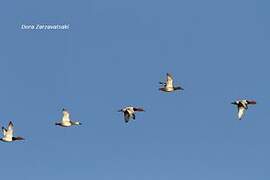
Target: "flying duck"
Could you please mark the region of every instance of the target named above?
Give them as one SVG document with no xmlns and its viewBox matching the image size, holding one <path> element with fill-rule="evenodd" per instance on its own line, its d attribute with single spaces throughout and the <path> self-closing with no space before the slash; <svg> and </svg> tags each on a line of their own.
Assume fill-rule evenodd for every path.
<svg viewBox="0 0 270 180">
<path fill-rule="evenodd" d="M 130 118 L 135 119 L 136 115 L 135 117 L 135 112 L 138 112 L 136 111 L 141 112 L 139 111 L 144 112 L 144 109 L 140 108 L 132 107 L 133 106 L 129 106 L 124 108 L 123 108 L 118 111 L 119 112 L 123 112 L 124 114 L 124 119 L 126 123 L 128 123 L 130 119 Z"/>
<path fill-rule="evenodd" d="M 70 113 L 66 110 L 68 109 L 63 108 L 62 110 L 63 116 L 61 121 L 60 122 L 56 122 L 55 125 L 58 125 L 64 127 L 69 127 L 75 125 L 81 125 L 81 123 L 76 121 L 71 121 L 70 118 Z"/>
<path fill-rule="evenodd" d="M 184 90 L 183 88 L 179 86 L 175 87 L 173 84 L 173 78 L 171 74 L 168 73 L 166 74 L 167 76 L 166 84 L 165 82 L 160 82 L 158 83 L 164 86 L 158 89 L 161 91 L 168 92 L 172 92 L 176 90 Z"/>
<path fill-rule="evenodd" d="M 231 103 L 232 104 L 237 105 L 238 111 L 238 118 L 240 121 L 243 116 L 245 112 L 248 108 L 248 105 L 251 104 L 256 104 L 256 101 L 252 100 L 238 100 Z"/>
<path fill-rule="evenodd" d="M 1 141 L 6 142 L 10 142 L 20 140 L 24 140 L 24 138 L 20 137 L 14 137 L 13 135 L 13 131 L 14 133 L 13 128 L 14 126 L 12 122 L 10 121 L 8 125 L 7 129 L 4 127 L 2 127 L 2 130 L 4 137 L 0 139 Z"/>
</svg>

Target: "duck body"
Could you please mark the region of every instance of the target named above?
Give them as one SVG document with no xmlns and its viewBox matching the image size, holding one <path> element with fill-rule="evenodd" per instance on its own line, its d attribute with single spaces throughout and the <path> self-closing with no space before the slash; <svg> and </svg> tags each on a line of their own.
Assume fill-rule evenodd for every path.
<svg viewBox="0 0 270 180">
<path fill-rule="evenodd" d="M 69 122 L 65 122 L 55 123 L 55 125 L 58 125 L 62 127 L 69 127 L 75 125 L 81 125 L 81 123 L 79 122 L 75 122 L 71 121 Z"/>
<path fill-rule="evenodd" d="M 24 138 L 20 137 L 14 137 L 10 138 L 4 137 L 0 139 L 1 141 L 6 142 L 10 142 L 22 140 L 26 140 Z"/>
<path fill-rule="evenodd" d="M 168 92 L 172 92 L 178 90 L 183 90 L 183 88 L 179 87 L 163 87 L 158 89 L 161 91 Z"/>
</svg>

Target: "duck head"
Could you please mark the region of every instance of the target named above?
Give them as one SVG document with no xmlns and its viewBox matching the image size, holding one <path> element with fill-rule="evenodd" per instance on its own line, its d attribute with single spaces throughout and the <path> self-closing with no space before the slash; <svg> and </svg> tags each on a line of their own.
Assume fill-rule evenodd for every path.
<svg viewBox="0 0 270 180">
<path fill-rule="evenodd" d="M 57 122 L 55 123 L 56 127 L 58 124 L 60 127 L 61 123 Z"/>
<path fill-rule="evenodd" d="M 14 141 L 25 140 L 24 138 L 20 137 L 12 137 L 13 142 Z"/>
</svg>

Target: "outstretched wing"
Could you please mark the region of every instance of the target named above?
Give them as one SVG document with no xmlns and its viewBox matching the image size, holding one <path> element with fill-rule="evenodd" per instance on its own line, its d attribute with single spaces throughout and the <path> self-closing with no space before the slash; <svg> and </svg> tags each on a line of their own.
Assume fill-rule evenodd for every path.
<svg viewBox="0 0 270 180">
<path fill-rule="evenodd" d="M 12 122 L 10 121 L 8 125 L 8 128 L 4 130 L 6 131 L 4 136 L 8 138 L 12 138 L 13 136 L 13 131 L 14 133 L 13 128 L 14 126 Z"/>
<path fill-rule="evenodd" d="M 64 109 L 62 112 L 63 112 L 62 122 L 70 122 L 70 115 L 68 111 Z"/>
<path fill-rule="evenodd" d="M 171 74 L 167 73 L 167 77 L 166 86 L 168 88 L 173 88 L 173 78 Z"/>
</svg>

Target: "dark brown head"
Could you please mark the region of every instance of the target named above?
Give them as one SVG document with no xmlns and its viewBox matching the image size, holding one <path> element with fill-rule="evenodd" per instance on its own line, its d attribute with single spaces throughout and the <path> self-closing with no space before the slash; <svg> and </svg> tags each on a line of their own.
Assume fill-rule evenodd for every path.
<svg viewBox="0 0 270 180">
<path fill-rule="evenodd" d="M 256 104 L 258 103 L 254 100 L 247 100 L 247 103 L 250 104 Z"/>
<path fill-rule="evenodd" d="M 178 86 L 179 87 L 174 87 L 174 90 L 184 90 L 182 87 Z"/>
<path fill-rule="evenodd" d="M 14 141 L 25 140 L 24 138 L 20 137 L 12 137 L 13 142 Z"/>
<path fill-rule="evenodd" d="M 239 104 L 235 101 L 233 102 L 230 103 L 236 105 L 237 105 Z"/>
<path fill-rule="evenodd" d="M 142 108 L 133 108 L 134 111 L 139 111 L 143 112 L 146 111 Z"/>
<path fill-rule="evenodd" d="M 122 109 L 118 110 L 118 112 L 125 112 L 123 111 L 125 110 Z"/>
<path fill-rule="evenodd" d="M 60 127 L 61 123 L 57 122 L 56 122 L 55 125 L 59 125 Z"/>
</svg>

